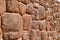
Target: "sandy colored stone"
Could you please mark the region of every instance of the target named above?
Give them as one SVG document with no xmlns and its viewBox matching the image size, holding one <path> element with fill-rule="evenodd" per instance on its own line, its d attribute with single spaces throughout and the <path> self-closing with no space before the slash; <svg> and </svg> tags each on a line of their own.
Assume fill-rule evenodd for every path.
<svg viewBox="0 0 60 40">
<path fill-rule="evenodd" d="M 4 0 L 0 0 L 0 15 L 4 13 L 6 10 L 6 1 Z"/>
<path fill-rule="evenodd" d="M 30 30 L 32 21 L 32 19 L 31 15 L 27 14 L 26 14 L 24 15 L 23 16 L 23 23 L 24 21 L 23 26 L 24 26 L 23 29 L 26 30 Z"/>
<path fill-rule="evenodd" d="M 22 36 L 22 33 L 23 33 L 23 19 L 22 19 L 22 16 L 17 13 L 5 13 L 2 15 L 2 20 L 3 22 L 2 23 L 3 25 L 2 25 L 2 30 L 3 30 L 4 34 L 3 34 L 3 37 L 4 35 L 7 37 L 8 37 L 8 35 L 10 35 L 9 37 L 10 39 L 14 39 L 15 37 L 18 38 L 19 37 Z M 18 33 L 16 34 L 16 32 Z M 10 36 L 12 36 L 11 38 Z M 7 34 L 6 34 L 7 33 Z M 11 34 L 11 35 L 10 35 Z M 16 34 L 16 35 L 15 34 Z M 5 38 L 5 37 L 4 37 Z M 6 40 L 6 39 L 5 40 Z"/>
</svg>

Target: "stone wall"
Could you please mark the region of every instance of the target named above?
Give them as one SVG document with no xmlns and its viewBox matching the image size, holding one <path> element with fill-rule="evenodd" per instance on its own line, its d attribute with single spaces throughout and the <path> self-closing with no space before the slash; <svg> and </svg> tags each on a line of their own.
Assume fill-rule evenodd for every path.
<svg viewBox="0 0 60 40">
<path fill-rule="evenodd" d="M 56 0 L 0 0 L 0 40 L 60 40 L 60 2 L 59 2 Z"/>
</svg>

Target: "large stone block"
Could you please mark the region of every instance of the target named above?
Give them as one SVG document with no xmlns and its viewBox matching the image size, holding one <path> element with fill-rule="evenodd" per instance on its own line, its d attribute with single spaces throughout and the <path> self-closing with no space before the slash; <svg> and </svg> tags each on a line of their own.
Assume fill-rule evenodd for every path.
<svg viewBox="0 0 60 40">
<path fill-rule="evenodd" d="M 32 22 L 32 18 L 31 15 L 27 14 L 23 15 L 23 20 L 24 24 L 23 22 L 24 29 L 23 27 L 24 30 L 29 30 L 31 27 Z"/>
<path fill-rule="evenodd" d="M 12 39 L 17 38 L 21 36 L 22 36 L 23 30 L 23 21 L 22 16 L 17 13 L 4 13 L 2 16 L 2 26 L 3 36 L 5 35 L 7 38 L 9 34 L 9 38 Z M 5 40 L 7 40 L 6 38 Z M 17 34 L 16 35 L 16 33 L 17 33 Z M 4 38 L 5 38 L 6 37 L 4 37 Z"/>
</svg>

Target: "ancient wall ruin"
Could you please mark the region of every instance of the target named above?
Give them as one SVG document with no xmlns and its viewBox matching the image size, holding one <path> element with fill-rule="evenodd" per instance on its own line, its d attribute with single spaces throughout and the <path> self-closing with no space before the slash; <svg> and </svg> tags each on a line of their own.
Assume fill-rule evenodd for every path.
<svg viewBox="0 0 60 40">
<path fill-rule="evenodd" d="M 0 40 L 60 40 L 60 2 L 59 2 L 56 0 L 0 0 Z"/>
</svg>

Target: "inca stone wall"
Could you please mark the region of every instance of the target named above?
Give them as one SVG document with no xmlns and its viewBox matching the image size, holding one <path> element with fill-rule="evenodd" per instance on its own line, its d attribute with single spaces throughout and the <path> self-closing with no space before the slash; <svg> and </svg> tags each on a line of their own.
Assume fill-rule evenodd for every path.
<svg viewBox="0 0 60 40">
<path fill-rule="evenodd" d="M 0 40 L 60 40 L 60 2 L 59 2 L 56 0 L 0 0 Z"/>
</svg>

